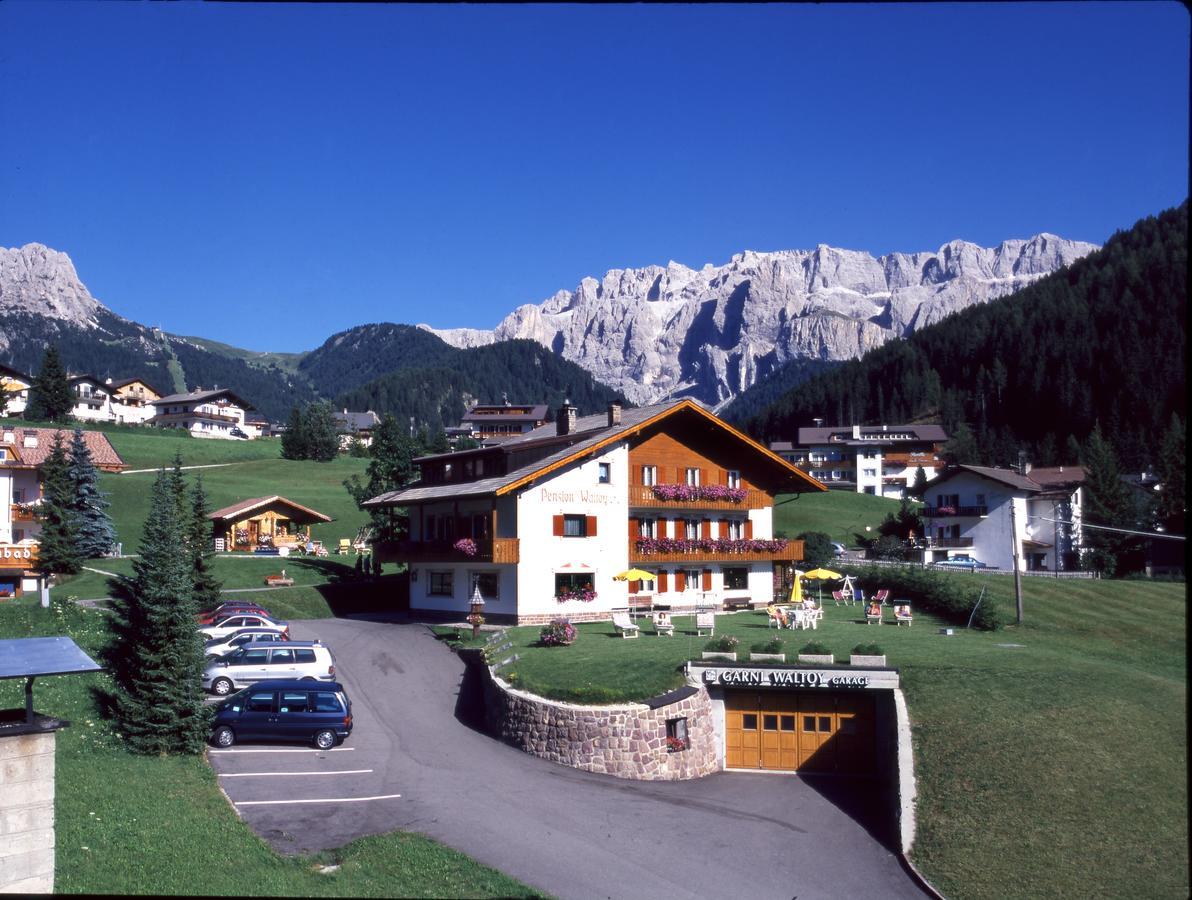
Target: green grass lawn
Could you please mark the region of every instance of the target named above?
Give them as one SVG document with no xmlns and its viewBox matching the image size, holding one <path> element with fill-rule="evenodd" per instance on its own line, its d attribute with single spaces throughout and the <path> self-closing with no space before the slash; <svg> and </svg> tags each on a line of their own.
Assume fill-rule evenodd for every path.
<svg viewBox="0 0 1192 900">
<path fill-rule="evenodd" d="M 825 492 L 777 496 L 774 508 L 774 533 L 781 532 L 791 539 L 804 531 L 819 531 L 828 534 L 833 541 L 842 542 L 847 548 L 857 545 L 856 533 L 864 534 L 866 526 L 871 526 L 873 536 L 877 537 L 877 528 L 888 513 L 897 513 L 900 501 L 852 492 L 830 490 Z"/>
<path fill-rule="evenodd" d="M 274 853 L 236 815 L 219 790 L 214 774 L 201 757 L 138 757 L 125 752 L 114 729 L 99 714 L 91 689 L 110 687 L 110 678 L 102 674 L 37 679 L 35 691 L 37 709 L 70 719 L 71 726 L 58 732 L 56 758 L 56 892 L 121 895 L 142 894 L 187 895 L 484 897 L 539 896 L 532 889 L 420 835 L 396 832 L 362 839 L 337 850 L 311 856 L 284 857 Z M 0 604 L 0 636 L 17 637 L 67 633 L 93 654 L 105 638 L 104 613 L 72 607 L 43 610 L 22 599 Z M 23 683 L 18 679 L 0 682 L 0 708 L 23 706 Z M 317 871 L 322 865 L 340 865 L 329 875 Z"/>
<path fill-rule="evenodd" d="M 810 638 L 826 644 L 842 662 L 857 643 L 877 641 L 900 671 L 912 721 L 919 790 L 918 835 L 912 858 L 944 895 L 959 897 L 1183 897 L 1188 896 L 1185 585 L 1126 581 L 1064 581 L 1024 578 L 1025 624 L 989 633 L 960 629 L 951 638 L 937 633 L 941 622 L 918 612 L 912 629 L 861 624 L 860 608 L 827 606 L 825 620 L 816 631 L 785 631 L 788 657 Z M 555 648 L 536 646 L 538 627 L 513 628 L 507 632 L 521 658 L 503 672 L 523 689 L 570 702 L 601 703 L 640 699 L 680 686 L 684 660 L 698 657 L 708 639 L 694 636 L 691 617 L 678 616 L 674 638 L 656 636 L 645 619 L 638 640 L 620 639 L 609 623 L 581 624 L 575 645 Z M 766 627 L 764 612 L 718 616 L 717 635 L 731 633 L 740 638 L 739 657 L 778 633 Z M 998 603 L 1013 622 L 1013 579 L 1003 576 L 943 575 L 988 584 L 987 602 Z"/>
</svg>

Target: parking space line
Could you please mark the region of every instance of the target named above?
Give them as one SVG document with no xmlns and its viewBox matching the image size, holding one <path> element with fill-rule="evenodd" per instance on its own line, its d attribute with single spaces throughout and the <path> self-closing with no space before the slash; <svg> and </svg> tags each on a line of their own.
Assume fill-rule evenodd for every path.
<svg viewBox="0 0 1192 900">
<path fill-rule="evenodd" d="M 367 797 L 343 798 L 308 799 L 253 801 L 245 801 L 234 803 L 235 806 L 278 805 L 312 803 L 334 803 L 357 802 L 400 798 L 401 794 L 382 795 Z"/>
<path fill-rule="evenodd" d="M 212 754 L 251 753 L 312 753 L 335 752 L 347 752 L 352 751 L 357 748 L 351 747 L 340 747 L 326 750 L 314 749 L 296 749 L 274 748 L 250 749 L 209 749 L 207 753 Z"/>
<path fill-rule="evenodd" d="M 241 773 L 218 773 L 218 777 L 243 777 L 316 776 L 373 773 L 373 769 L 355 770 L 316 771 L 308 772 L 273 772 Z"/>
</svg>

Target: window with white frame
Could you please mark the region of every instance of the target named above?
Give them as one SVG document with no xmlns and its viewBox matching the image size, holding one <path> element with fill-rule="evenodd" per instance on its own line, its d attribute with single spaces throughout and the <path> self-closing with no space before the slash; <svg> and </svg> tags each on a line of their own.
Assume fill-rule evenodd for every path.
<svg viewBox="0 0 1192 900">
<path fill-rule="evenodd" d="M 643 465 L 641 468 L 642 480 L 642 484 L 646 486 L 652 486 L 657 484 L 657 467 L 653 465 Z"/>
<path fill-rule="evenodd" d="M 600 462 L 598 465 L 598 483 L 603 484 L 607 484 L 611 483 L 611 464 L 607 462 Z"/>
<path fill-rule="evenodd" d="M 700 524 L 699 520 L 687 519 L 684 524 L 684 535 L 687 540 L 695 540 L 699 538 L 699 534 Z"/>
<path fill-rule="evenodd" d="M 739 519 L 734 519 L 727 521 L 728 528 L 727 539 L 740 540 L 744 539 L 745 527 L 744 521 Z"/>
<path fill-rule="evenodd" d="M 740 488 L 741 484 L 740 472 L 736 470 L 729 470 L 726 474 L 726 483 L 729 488 Z"/>
<path fill-rule="evenodd" d="M 685 580 L 684 591 L 695 591 L 702 590 L 702 574 L 700 569 L 684 569 Z"/>
<path fill-rule="evenodd" d="M 686 467 L 685 474 L 686 484 L 690 486 L 698 486 L 700 483 L 700 470 L 696 467 Z"/>
<path fill-rule="evenodd" d="M 864 468 L 863 471 L 863 476 L 871 478 L 876 477 L 876 469 L 872 468 Z"/>
<path fill-rule="evenodd" d="M 656 538 L 658 535 L 657 520 L 652 518 L 647 519 L 639 519 L 638 528 L 639 537 L 644 538 Z"/>
</svg>

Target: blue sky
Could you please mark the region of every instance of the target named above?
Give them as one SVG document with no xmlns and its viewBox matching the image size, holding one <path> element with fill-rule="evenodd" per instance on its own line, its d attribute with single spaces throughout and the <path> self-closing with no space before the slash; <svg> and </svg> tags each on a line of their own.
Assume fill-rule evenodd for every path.
<svg viewBox="0 0 1192 900">
<path fill-rule="evenodd" d="M 492 328 L 509 310 L 615 268 L 667 263 L 722 264 L 735 252 L 834 245 L 873 253 L 927 250 L 957 237 L 986 245 L 1043 231 L 1098 243 L 1138 219 L 1183 201 L 1188 191 L 1189 15 L 1178 3 L 671 6 L 362 6 L 7 2 L 0 4 L 0 68 L 6 136 L 0 141 L 0 247 L 39 242 L 69 253 L 90 292 L 117 312 L 144 323 L 261 350 L 310 350 L 336 331 L 376 320 Z"/>
</svg>

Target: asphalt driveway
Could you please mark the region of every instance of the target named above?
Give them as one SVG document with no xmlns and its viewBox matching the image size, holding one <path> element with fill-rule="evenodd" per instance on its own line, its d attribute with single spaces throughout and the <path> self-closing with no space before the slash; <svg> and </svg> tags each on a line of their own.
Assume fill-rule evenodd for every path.
<svg viewBox="0 0 1192 900">
<path fill-rule="evenodd" d="M 209 756 L 222 786 L 248 825 L 283 853 L 335 848 L 361 836 L 397 830 L 421 832 L 531 885 L 562 898 L 752 897 L 799 898 L 923 897 L 894 854 L 865 828 L 873 822 L 867 781 L 726 772 L 689 782 L 635 782 L 577 771 L 528 756 L 469 727 L 457 713 L 465 666 L 421 625 L 338 619 L 291 623 L 297 639 L 318 638 L 332 646 L 339 676 L 353 700 L 354 730 L 347 743 L 329 752 L 284 745 L 244 744 Z"/>
</svg>

